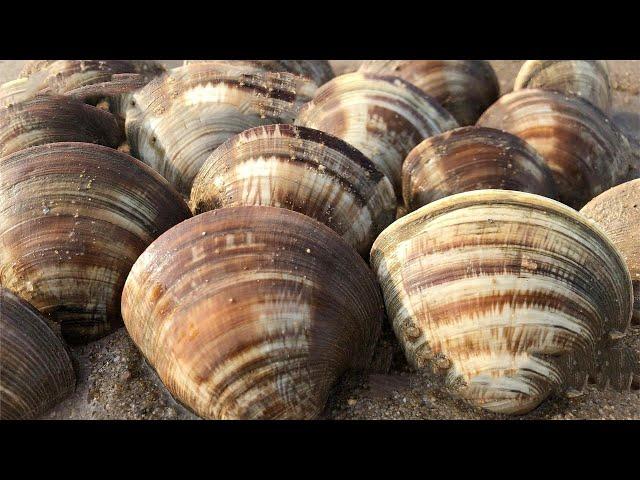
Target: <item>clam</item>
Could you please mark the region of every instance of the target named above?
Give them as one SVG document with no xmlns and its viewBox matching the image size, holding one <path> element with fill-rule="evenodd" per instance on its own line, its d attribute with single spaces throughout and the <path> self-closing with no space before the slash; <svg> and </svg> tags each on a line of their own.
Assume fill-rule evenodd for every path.
<svg viewBox="0 0 640 480">
<path fill-rule="evenodd" d="M 124 141 L 122 126 L 115 116 L 105 111 L 69 97 L 57 95 L 37 95 L 7 107 L 0 107 L 0 157 L 28 147 L 49 143 L 70 141 L 94 143 L 116 148 Z"/>
<path fill-rule="evenodd" d="M 369 158 L 379 170 L 387 176 L 394 186 L 397 196 L 401 197 L 401 172 L 402 162 L 411 149 L 425 138 L 457 127 L 457 123 L 450 114 L 431 98 L 407 82 L 399 78 L 362 73 L 352 73 L 337 77 L 318 89 L 313 100 L 302 108 L 295 124 L 323 131 L 342 139 L 357 148 Z"/>
<path fill-rule="evenodd" d="M 73 391 L 75 384 L 75 376 L 71 358 L 62 341 L 56 336 L 40 313 L 25 301 L 0 285 L 0 420 L 33 419 L 44 413 Z"/>
<path fill-rule="evenodd" d="M 522 66 L 515 80 L 514 90 L 529 88 L 551 90 L 570 95 L 577 95 L 589 101 L 604 112 L 609 112 L 611 105 L 611 85 L 607 61 L 589 60 L 528 60 Z"/>
<path fill-rule="evenodd" d="M 188 60 L 183 63 L 186 65 L 193 63 L 225 63 L 233 65 L 241 65 L 256 67 L 269 72 L 286 72 L 308 78 L 314 82 L 319 87 L 333 78 L 334 74 L 329 62 L 325 60 L 218 60 L 214 61 L 208 60 Z"/>
<path fill-rule="evenodd" d="M 633 317 L 634 323 L 640 323 L 640 179 L 635 179 L 612 188 L 593 199 L 582 208 L 580 213 L 596 223 L 605 231 L 609 238 L 621 253 L 631 273 L 635 300 Z"/>
<path fill-rule="evenodd" d="M 0 159 L 0 284 L 24 298 L 40 311 L 61 324 L 62 335 L 71 343 L 82 343 L 105 335 L 120 325 L 120 295 L 127 275 L 135 260 L 156 237 L 170 227 L 191 216 L 186 204 L 161 176 L 148 167 L 130 156 L 107 147 L 85 143 L 63 142 L 30 147 Z"/>
<path fill-rule="evenodd" d="M 130 107 L 127 111 L 126 130 L 132 153 L 160 173 L 185 196 L 189 195 L 194 178 L 209 155 L 228 138 L 247 129 L 261 125 L 277 123 L 292 123 L 301 104 L 309 99 L 316 88 L 313 82 L 291 74 L 266 72 L 254 67 L 212 63 L 195 63 L 171 70 L 168 74 L 154 80 L 135 94 Z"/>
<path fill-rule="evenodd" d="M 371 60 L 363 62 L 358 71 L 386 75 L 391 75 L 399 77 L 411 83 L 435 99 L 445 108 L 449 111 L 461 126 L 473 125 L 484 110 L 498 99 L 500 92 L 500 87 L 495 73 L 489 62 L 482 60 Z"/>
<path fill-rule="evenodd" d="M 613 125 L 602 111 L 584 99 L 555 92 L 536 89 L 523 89 L 504 96 L 487 110 L 478 121 L 479 126 L 497 128 L 513 134 L 526 141 L 540 153 L 552 171 L 558 188 L 559 200 L 577 210 L 593 197 L 626 180 L 632 168 L 632 156 L 630 144 L 624 135 Z"/>
<path fill-rule="evenodd" d="M 329 226 L 366 258 L 375 237 L 394 220 L 396 201 L 393 189 L 388 179 L 359 151 L 342 140 L 320 131 L 299 126 L 277 124 L 253 128 L 231 138 L 213 152 L 204 164 L 194 182 L 191 194 L 191 208 L 195 215 L 219 207 L 254 205 L 282 207 L 301 212 Z"/>
<path fill-rule="evenodd" d="M 311 218 L 288 209 L 258 206 L 224 208 L 203 213 L 172 228 L 151 244 L 135 263 L 127 280 L 122 297 L 123 318 L 129 334 L 174 397 L 202 417 L 214 419 L 263 419 L 314 418 L 322 411 L 332 385 L 345 370 L 365 368 L 370 363 L 384 314 L 382 299 L 374 276 L 360 256 L 331 229 Z"/>
<path fill-rule="evenodd" d="M 540 155 L 522 139 L 503 131 L 489 128 L 471 126 L 456 129 L 426 139 L 410 152 L 403 165 L 403 198 L 408 211 L 412 211 L 435 200 L 458 193 L 472 190 L 491 189 L 518 190 L 555 198 L 555 183 L 551 172 Z"/>
<path fill-rule="evenodd" d="M 509 414 L 522 414 L 535 408 L 553 391 L 562 390 L 577 372 L 583 372 L 583 383 L 594 366 L 597 350 L 610 335 L 625 330 L 630 320 L 633 300 L 630 274 L 621 255 L 604 233 L 576 211 L 556 201 L 530 193 L 501 190 L 481 190 L 457 194 L 433 202 L 397 220 L 379 236 L 372 247 L 371 262 L 381 283 L 388 314 L 410 364 L 417 368 L 429 367 L 446 375 L 447 382 L 472 404 L 494 412 Z"/>
</svg>

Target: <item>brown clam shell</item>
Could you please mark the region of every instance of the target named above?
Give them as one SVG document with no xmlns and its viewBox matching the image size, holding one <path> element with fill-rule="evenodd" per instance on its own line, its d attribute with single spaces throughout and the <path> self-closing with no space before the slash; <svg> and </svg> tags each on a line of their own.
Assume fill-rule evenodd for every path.
<svg viewBox="0 0 640 480">
<path fill-rule="evenodd" d="M 453 117 L 436 102 L 418 89 L 400 78 L 362 73 L 352 73 L 337 77 L 318 89 L 313 100 L 302 107 L 295 124 L 323 131 L 342 139 L 357 148 L 369 158 L 379 170 L 387 176 L 394 186 L 397 196 L 401 196 L 401 167 L 405 157 L 423 139 L 458 126 Z"/>
<path fill-rule="evenodd" d="M 482 60 L 371 60 L 363 62 L 358 71 L 386 75 L 391 75 L 399 77 L 411 83 L 435 99 L 452 114 L 460 126 L 473 125 L 479 117 L 483 111 L 498 99 L 500 92 L 500 87 L 495 73 L 489 62 Z"/>
<path fill-rule="evenodd" d="M 384 314 L 382 300 L 374 276 L 360 256 L 331 229 L 307 216 L 282 208 L 250 206 L 222 208 L 198 215 L 170 229 L 153 242 L 135 263 L 127 280 L 122 297 L 123 318 L 128 332 L 173 395 L 202 417 L 216 419 L 266 419 L 313 418 L 322 411 L 331 387 L 346 369 L 367 367 L 371 359 Z"/>
<path fill-rule="evenodd" d="M 489 128 L 471 126 L 456 129 L 426 139 L 411 151 L 403 164 L 403 198 L 408 211 L 412 211 L 435 200 L 466 191 L 486 189 L 518 190 L 556 198 L 555 183 L 551 172 L 540 155 L 522 139 L 503 131 Z"/>
<path fill-rule="evenodd" d="M 597 196 L 581 209 L 580 213 L 597 223 L 606 233 L 609 238 L 621 253 L 631 274 L 635 298 L 633 318 L 634 323 L 640 323 L 640 179 L 635 179 L 612 188 Z"/>
<path fill-rule="evenodd" d="M 126 276 L 137 257 L 157 236 L 170 227 L 192 215 L 182 199 L 159 174 L 130 156 L 106 147 L 85 143 L 53 143 L 22 150 L 0 159 L 0 284 L 12 290 L 61 325 L 62 334 L 69 342 L 80 343 L 101 337 L 120 325 L 120 295 Z"/>
<path fill-rule="evenodd" d="M 74 390 L 75 384 L 75 376 L 71 358 L 62 341 L 56 336 L 40 313 L 25 301 L 0 285 L 0 420 L 13 420 L 37 418 Z"/>
<path fill-rule="evenodd" d="M 211 154 L 195 179 L 191 195 L 191 207 L 195 215 L 222 206 L 262 205 L 288 208 L 310 216 L 332 228 L 362 255 L 366 257 L 375 237 L 394 220 L 396 201 L 393 189 L 388 179 L 359 151 L 342 140 L 320 131 L 294 125 L 276 124 L 251 129 L 231 138 Z"/>
<path fill-rule="evenodd" d="M 523 89 L 504 96 L 487 110 L 478 121 L 478 125 L 504 130 L 525 140 L 540 153 L 554 174 L 560 200 L 577 210 L 593 197 L 626 180 L 632 167 L 631 148 L 627 139 L 609 120 L 601 110 L 582 98 L 536 89 Z"/>
</svg>

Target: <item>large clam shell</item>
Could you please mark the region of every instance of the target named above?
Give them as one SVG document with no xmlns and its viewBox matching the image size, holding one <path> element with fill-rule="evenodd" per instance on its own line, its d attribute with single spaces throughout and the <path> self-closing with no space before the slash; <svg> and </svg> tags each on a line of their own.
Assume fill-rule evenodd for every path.
<svg viewBox="0 0 640 480">
<path fill-rule="evenodd" d="M 116 149 L 124 140 L 124 132 L 116 117 L 108 112 L 69 97 L 56 95 L 37 95 L 31 98 L 7 107 L 0 107 L 0 157 L 28 147 L 49 143 L 70 141 L 102 144 Z"/>
<path fill-rule="evenodd" d="M 13 420 L 34 418 L 47 411 L 73 390 L 75 386 L 75 376 L 71 358 L 64 345 L 47 324 L 45 319 L 29 304 L 0 285 L 0 420 Z"/>
<path fill-rule="evenodd" d="M 606 61 L 598 60 L 528 60 L 522 66 L 515 80 L 514 91 L 526 88 L 532 88 L 557 91 L 566 94 L 579 96 L 589 101 L 606 113 L 611 109 L 611 85 L 608 66 Z"/>
<path fill-rule="evenodd" d="M 251 206 L 224 208 L 203 213 L 174 227 L 158 238 L 139 258 L 128 277 L 122 297 L 123 318 L 129 334 L 174 396 L 202 417 L 218 419 L 251 418 L 313 418 L 321 412 L 332 385 L 347 368 L 365 368 L 370 361 L 383 317 L 382 299 L 374 276 L 360 256 L 332 230 L 307 216 L 282 208 Z"/>
<path fill-rule="evenodd" d="M 131 106 L 127 111 L 126 130 L 132 153 L 158 171 L 185 196 L 189 195 L 194 178 L 209 155 L 228 138 L 244 130 L 261 125 L 277 123 L 292 123 L 300 106 L 309 99 L 315 90 L 315 84 L 309 80 L 286 73 L 269 73 L 253 67 L 213 63 L 195 63 L 174 69 L 164 76 L 154 80 L 134 95 Z"/>
<path fill-rule="evenodd" d="M 438 199 L 458 193 L 474 190 L 487 189 L 517 190 L 534 193 L 552 198 L 556 197 L 555 183 L 551 172 L 540 155 L 522 139 L 503 131 L 489 128 L 470 126 L 449 131 L 426 139 L 411 151 L 403 164 L 403 195 L 405 206 L 411 211 Z"/>
<path fill-rule="evenodd" d="M 365 62 L 360 66 L 359 71 L 400 77 L 416 86 L 427 94 L 433 97 L 445 108 L 449 111 L 461 126 L 473 125 L 484 110 L 498 99 L 500 92 L 500 87 L 495 73 L 489 62 L 482 60 L 370 60 Z"/>
<path fill-rule="evenodd" d="M 640 179 L 635 179 L 612 188 L 593 199 L 582 208 L 580 213 L 597 223 L 607 234 L 610 239 L 622 254 L 631 273 L 635 299 L 633 319 L 635 323 L 640 323 Z"/>
<path fill-rule="evenodd" d="M 536 89 L 523 89 L 504 96 L 487 110 L 478 121 L 478 126 L 491 127 L 507 131 L 525 140 L 540 153 L 554 174 L 560 200 L 577 210 L 593 197 L 626 180 L 632 167 L 631 148 L 627 139 L 609 120 L 601 110 L 582 98 Z"/>
<path fill-rule="evenodd" d="M 630 275 L 621 255 L 604 233 L 576 211 L 556 201 L 529 193 L 500 190 L 481 190 L 453 195 L 429 204 L 396 221 L 379 236 L 372 248 L 371 261 L 381 283 L 388 313 L 410 364 L 419 368 L 429 365 L 446 372 L 449 383 L 458 387 L 461 395 L 473 404 L 495 412 L 518 414 L 531 410 L 578 372 L 588 372 L 593 366 L 599 344 L 613 331 L 623 332 L 629 323 L 633 301 Z"/>
<path fill-rule="evenodd" d="M 195 179 L 191 195 L 191 207 L 195 215 L 219 207 L 250 205 L 262 205 L 288 208 L 305 214 L 329 226 L 366 258 L 375 237 L 394 220 L 396 205 L 395 195 L 389 180 L 359 151 L 342 140 L 320 131 L 294 125 L 276 124 L 248 130 L 230 139 L 212 153 Z"/>
<path fill-rule="evenodd" d="M 120 295 L 126 276 L 137 257 L 162 231 L 191 216 L 188 206 L 160 175 L 130 156 L 106 147 L 84 143 L 54 143 L 25 149 L 0 159 L 0 284 L 14 291 L 61 325 L 62 334 L 69 342 L 78 343 L 98 338 L 120 325 Z"/>
<path fill-rule="evenodd" d="M 296 124 L 323 131 L 342 139 L 357 148 L 374 163 L 376 167 L 390 179 L 399 198 L 401 194 L 401 171 L 402 163 L 408 152 L 425 138 L 458 127 L 453 117 L 436 102 L 415 87 L 399 78 L 362 73 L 352 73 L 337 77 L 318 89 L 313 100 L 302 108 L 296 120 Z"/>
</svg>

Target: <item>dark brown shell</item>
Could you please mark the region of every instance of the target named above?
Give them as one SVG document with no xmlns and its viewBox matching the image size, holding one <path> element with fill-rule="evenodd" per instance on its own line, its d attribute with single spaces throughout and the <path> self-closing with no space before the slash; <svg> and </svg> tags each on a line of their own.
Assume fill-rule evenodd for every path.
<svg viewBox="0 0 640 480">
<path fill-rule="evenodd" d="M 116 117 L 108 112 L 86 104 L 70 97 L 57 95 L 38 95 L 7 107 L 0 107 L 0 157 L 29 147 L 47 143 L 64 142 L 78 142 L 95 143 L 116 148 L 124 141 L 123 127 Z"/>
<path fill-rule="evenodd" d="M 224 208 L 203 213 L 172 228 L 151 244 L 135 263 L 127 280 L 122 297 L 123 318 L 129 334 L 172 394 L 200 416 L 215 419 L 266 419 L 313 418 L 322 411 L 331 388 L 345 370 L 366 368 L 370 361 L 381 327 L 384 311 L 378 286 L 372 273 L 360 256 L 332 230 L 307 216 L 282 208 L 250 206 Z"/>
<path fill-rule="evenodd" d="M 393 221 L 396 208 L 395 194 L 389 180 L 360 152 L 342 140 L 320 131 L 292 125 L 282 124 L 253 128 L 231 138 L 212 153 L 196 177 L 191 194 L 191 206 L 194 214 L 221 207 L 252 205 L 283 207 L 305 214 L 329 226 L 364 256 L 368 256 L 371 245 L 378 234 Z"/>
<path fill-rule="evenodd" d="M 588 201 L 605 190 L 626 180 L 632 167 L 631 148 L 627 139 L 609 120 L 601 110 L 582 98 L 536 89 L 523 89 L 504 96 L 487 110 L 478 121 L 478 125 L 504 130 L 525 140 L 541 155 L 554 174 L 560 200 L 573 208 L 579 209 Z"/>
<path fill-rule="evenodd" d="M 482 60 L 370 60 L 363 63 L 358 71 L 387 75 L 393 75 L 404 79 L 434 98 L 455 117 L 460 126 L 473 125 L 484 110 L 498 99 L 500 92 L 500 87 L 495 73 L 489 62 Z"/>
<path fill-rule="evenodd" d="M 18 294 L 61 325 L 62 334 L 69 342 L 78 343 L 100 338 L 120 325 L 120 296 L 126 276 L 137 257 L 162 232 L 190 216 L 190 211 L 182 199 L 160 175 L 130 156 L 106 147 L 84 143 L 54 143 L 25 149 L 0 159 L 0 283 Z"/>
<path fill-rule="evenodd" d="M 489 128 L 470 126 L 452 130 L 425 140 L 410 152 L 403 165 L 403 198 L 408 211 L 412 211 L 435 200 L 458 193 L 472 190 L 491 189 L 518 190 L 555 198 L 555 183 L 551 172 L 540 155 L 530 146 L 519 138 L 506 132 Z"/>
<path fill-rule="evenodd" d="M 75 376 L 71 358 L 62 341 L 56 336 L 40 313 L 25 301 L 0 285 L 0 420 L 13 420 L 37 418 L 74 390 L 75 384 Z"/>
</svg>

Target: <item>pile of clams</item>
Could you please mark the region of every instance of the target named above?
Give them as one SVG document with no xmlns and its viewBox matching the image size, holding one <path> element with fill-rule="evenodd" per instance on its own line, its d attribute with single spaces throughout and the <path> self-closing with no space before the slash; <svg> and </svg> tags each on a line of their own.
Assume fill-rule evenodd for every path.
<svg viewBox="0 0 640 480">
<path fill-rule="evenodd" d="M 512 92 L 503 96 L 490 62 L 474 60 L 380 60 L 364 62 L 357 72 L 336 76 L 326 60 L 190 60 L 170 71 L 152 61 L 52 60 L 28 62 L 18 79 L 0 86 L 0 419 L 37 418 L 75 390 L 76 366 L 70 346 L 94 341 L 123 327 L 173 397 L 199 416 L 208 419 L 312 419 L 322 415 L 332 390 L 346 371 L 368 371 L 385 322 L 389 324 L 411 368 L 443 377 L 451 394 L 477 407 L 501 414 L 526 414 L 554 394 L 582 391 L 588 382 L 627 390 L 640 381 L 637 359 L 619 343 L 630 323 L 640 323 L 640 177 L 633 145 L 609 118 L 612 87 L 606 61 L 525 61 Z"/>
</svg>

